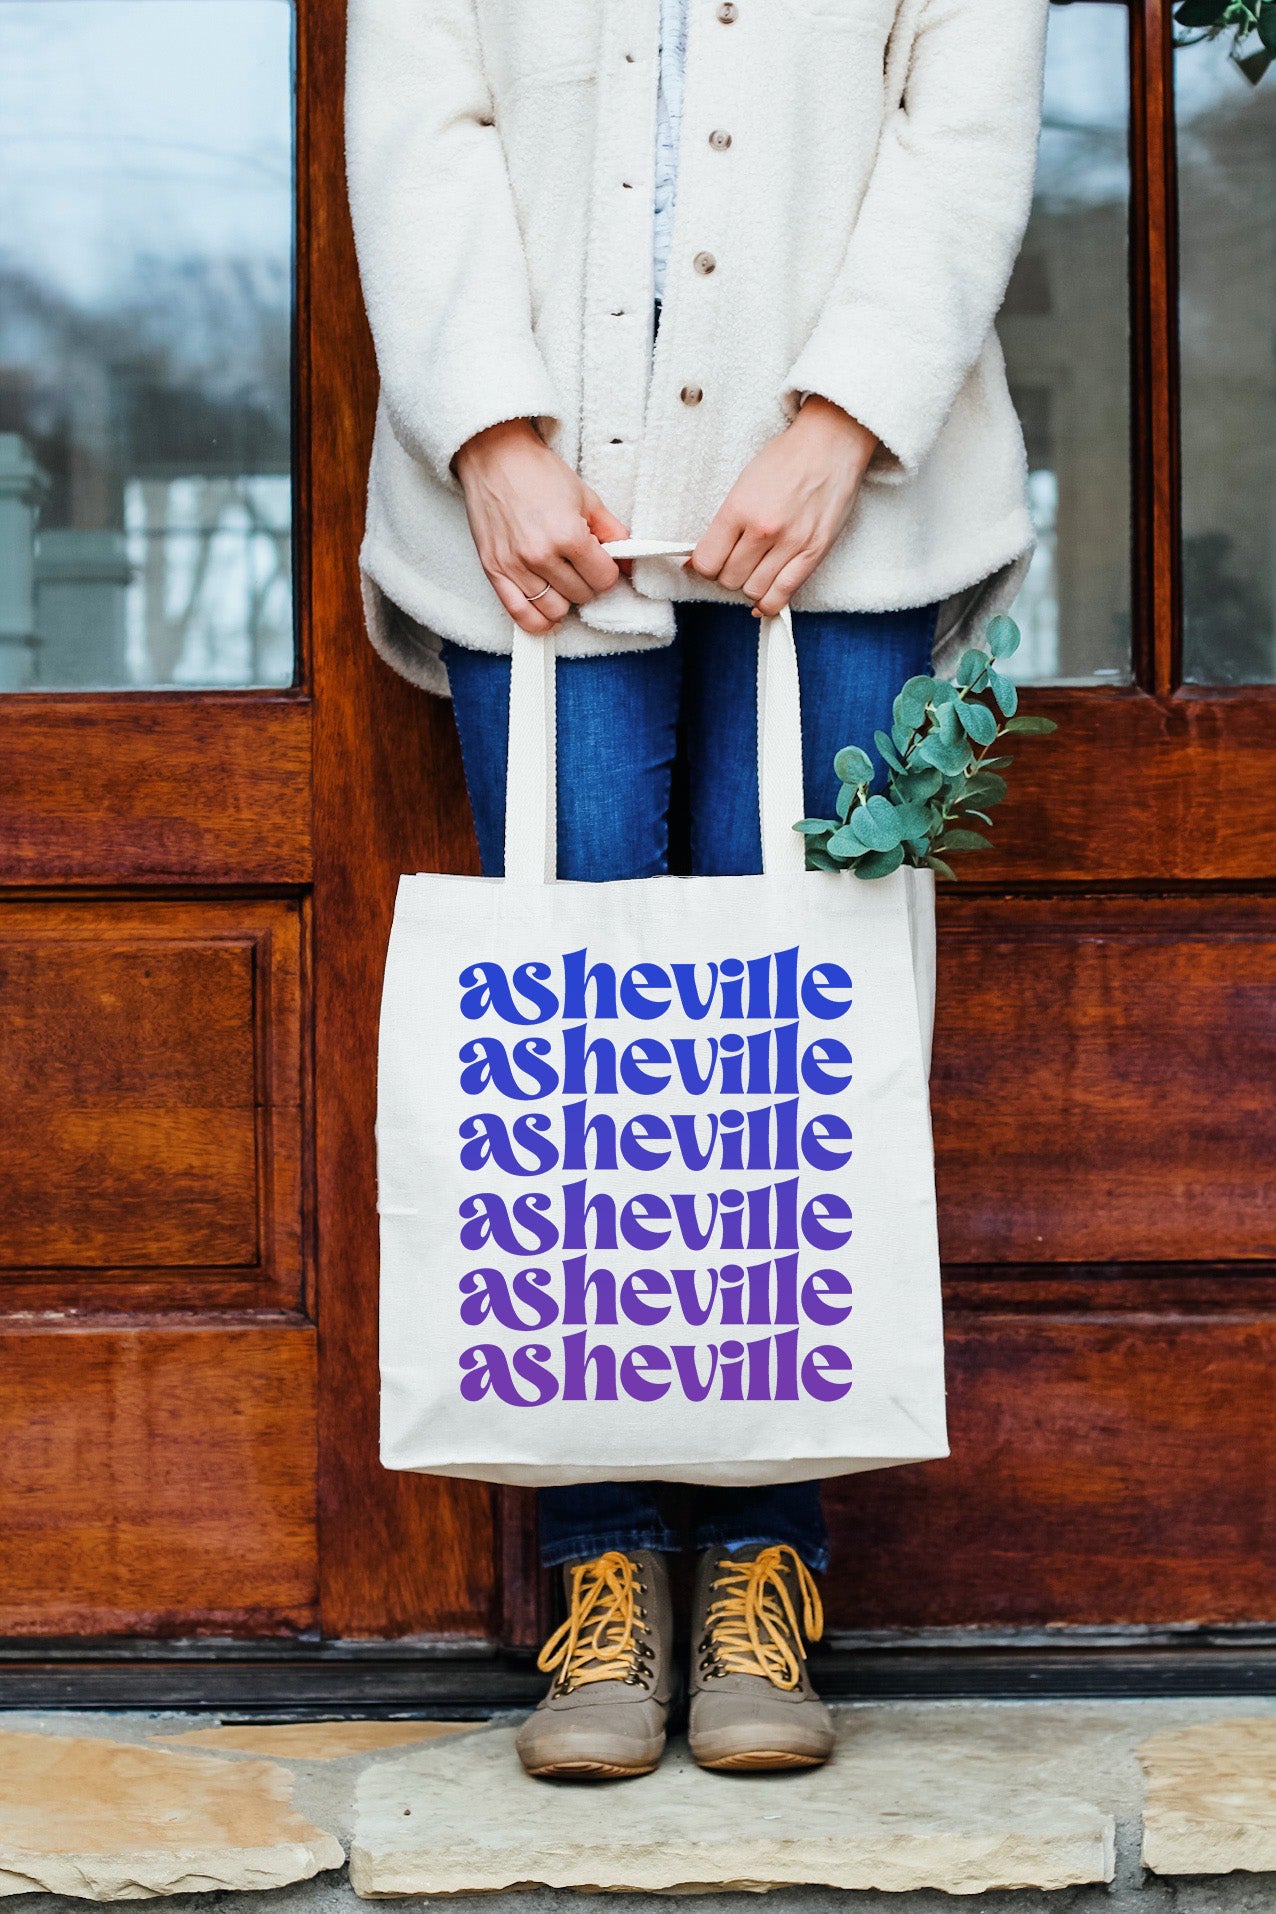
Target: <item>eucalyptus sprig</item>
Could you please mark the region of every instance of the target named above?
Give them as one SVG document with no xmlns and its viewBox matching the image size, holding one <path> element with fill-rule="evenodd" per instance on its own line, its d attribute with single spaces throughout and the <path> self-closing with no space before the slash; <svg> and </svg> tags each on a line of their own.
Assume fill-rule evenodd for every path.
<svg viewBox="0 0 1276 1914">
<path fill-rule="evenodd" d="M 875 732 L 875 743 L 888 771 L 886 794 L 869 794 L 876 767 L 866 752 L 853 745 L 841 749 L 833 763 L 840 781 L 836 820 L 804 819 L 793 827 L 805 835 L 807 868 L 850 872 L 863 880 L 887 876 L 905 863 L 954 878 L 946 854 L 989 849 L 988 839 L 968 826 L 973 819 L 990 826 L 989 811 L 1007 795 L 1003 771 L 1014 762 L 1009 755 L 989 755 L 1009 735 L 1045 736 L 1058 728 L 1048 717 L 1019 714 L 1017 686 L 995 666 L 1018 649 L 1021 633 L 1012 619 L 1002 615 L 991 620 L 985 633 L 988 650 L 970 649 L 961 658 L 954 683 L 921 674 L 908 680 L 895 699 L 891 733 Z"/>
<path fill-rule="evenodd" d="M 1256 85 L 1276 58 L 1276 0 L 1181 0 L 1174 13 L 1174 21 L 1187 32 L 1176 37 L 1176 46 L 1189 46 L 1201 40 L 1232 34 L 1230 57 L 1249 81 Z M 1256 44 L 1249 45 L 1252 35 Z"/>
</svg>

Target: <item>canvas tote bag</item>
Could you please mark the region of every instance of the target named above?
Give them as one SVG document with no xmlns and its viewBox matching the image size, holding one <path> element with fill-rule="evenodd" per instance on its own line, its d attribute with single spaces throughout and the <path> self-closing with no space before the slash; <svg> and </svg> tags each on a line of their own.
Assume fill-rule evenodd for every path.
<svg viewBox="0 0 1276 1914">
<path fill-rule="evenodd" d="M 382 1461 L 389 1467 L 529 1485 L 639 1478 L 742 1485 L 834 1475 L 946 1454 L 940 1290 L 927 1081 L 934 978 L 933 877 L 907 868 L 877 882 L 804 870 L 798 676 L 788 613 L 760 627 L 758 745 L 763 875 L 586 883 L 555 881 L 555 646 L 513 628 L 505 878 L 407 875 L 400 882 L 386 968 L 379 1048 L 378 1160 L 381 1245 Z M 685 555 L 690 546 L 627 540 L 607 547 L 617 556 Z"/>
</svg>

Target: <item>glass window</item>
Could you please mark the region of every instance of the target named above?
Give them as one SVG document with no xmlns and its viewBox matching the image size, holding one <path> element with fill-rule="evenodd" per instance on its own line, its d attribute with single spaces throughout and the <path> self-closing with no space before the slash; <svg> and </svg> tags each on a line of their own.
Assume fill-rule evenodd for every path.
<svg viewBox="0 0 1276 1914">
<path fill-rule="evenodd" d="M 1180 296 L 1184 642 L 1184 675 L 1189 682 L 1220 685 L 1276 682 L 1276 70 L 1253 86 L 1229 58 L 1226 40 L 1179 47 L 1175 66 L 1180 215 Z"/>
<path fill-rule="evenodd" d="M 0 0 L 0 664 L 0 689 L 285 685 L 293 680 L 290 437 L 292 210 L 291 14 L 286 0 Z"/>
<path fill-rule="evenodd" d="M 1127 252 L 1130 179 L 1128 151 L 1129 54 L 1127 9 L 1111 0 L 1075 0 L 1050 10 L 1042 139 L 1034 210 L 999 325 L 1014 395 L 1024 427 L 1030 474 L 1030 497 L 1039 539 L 1030 574 L 1013 609 L 1024 636 L 1012 667 L 1023 682 L 1127 681 L 1131 675 L 1130 409 Z"/>
</svg>

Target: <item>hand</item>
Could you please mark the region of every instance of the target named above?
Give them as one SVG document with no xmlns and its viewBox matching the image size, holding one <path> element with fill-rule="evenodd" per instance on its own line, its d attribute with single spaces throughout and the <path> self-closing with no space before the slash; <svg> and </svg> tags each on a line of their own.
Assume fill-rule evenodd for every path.
<svg viewBox="0 0 1276 1914">
<path fill-rule="evenodd" d="M 807 399 L 788 428 L 773 439 L 749 462 L 691 555 L 689 569 L 755 601 L 755 616 L 776 615 L 823 560 L 845 525 L 865 471 L 879 443 L 876 436 L 840 408 L 815 394 Z"/>
<path fill-rule="evenodd" d="M 582 605 L 611 588 L 622 574 L 617 564 L 602 548 L 602 541 L 626 537 L 626 529 L 563 459 L 546 445 L 528 419 L 493 425 L 469 439 L 456 455 L 453 466 L 464 493 L 468 520 L 480 561 L 503 606 L 524 631 L 543 636 L 554 630 L 573 605 Z"/>
</svg>

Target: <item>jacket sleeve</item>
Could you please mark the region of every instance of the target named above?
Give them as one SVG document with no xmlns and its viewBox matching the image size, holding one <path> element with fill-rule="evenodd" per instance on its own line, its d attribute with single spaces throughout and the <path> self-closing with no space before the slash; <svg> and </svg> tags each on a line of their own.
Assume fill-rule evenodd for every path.
<svg viewBox="0 0 1276 1914">
<path fill-rule="evenodd" d="M 508 175 L 483 68 L 473 0 L 351 0 L 348 21 L 345 117 L 348 189 L 364 298 L 374 340 L 383 395 L 395 433 L 407 449 L 449 484 L 451 459 L 468 437 L 488 426 L 517 416 L 555 421 L 559 400 L 533 334 L 528 274 Z"/>
<path fill-rule="evenodd" d="M 872 175 L 841 267 L 813 333 L 788 375 L 790 402 L 812 391 L 833 401 L 873 431 L 884 446 L 869 476 L 898 477 L 914 472 L 927 455 L 986 340 L 1001 303 L 1030 212 L 1040 118 L 1047 0 L 923 0 L 901 100 L 887 119 Z"/>
</svg>

